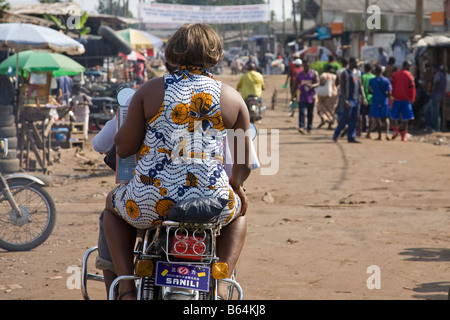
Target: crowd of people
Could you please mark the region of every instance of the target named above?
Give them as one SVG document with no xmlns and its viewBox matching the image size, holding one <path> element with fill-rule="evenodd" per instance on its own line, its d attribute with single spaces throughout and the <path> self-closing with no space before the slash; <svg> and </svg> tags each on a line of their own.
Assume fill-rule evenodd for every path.
<svg viewBox="0 0 450 320">
<path fill-rule="evenodd" d="M 389 56 L 380 48 L 378 60 L 374 63 L 361 64 L 357 58 L 341 59 L 339 64 L 334 61 L 334 57 L 330 56 L 320 73 L 312 69 L 309 61 L 304 60 L 297 54 L 293 54 L 290 60 L 286 81 L 289 85 L 291 100 L 291 111 L 290 116 L 294 116 L 295 111 L 298 107 L 299 117 L 299 126 L 298 131 L 302 134 L 311 134 L 313 130 L 313 121 L 315 112 L 320 118 L 319 130 L 326 124 L 330 130 L 334 129 L 333 141 L 337 142 L 339 138 L 347 135 L 348 143 L 360 143 L 359 137 L 364 136 L 376 140 L 381 140 L 384 131 L 386 140 L 391 140 L 401 136 L 402 141 L 407 141 L 410 122 L 415 119 L 413 104 L 416 99 L 416 81 L 411 72 L 412 63 L 406 59 L 399 69 L 395 64 L 395 59 Z M 429 87 L 429 101 L 423 105 L 423 114 L 425 125 L 424 132 L 430 132 L 440 131 L 440 106 L 446 92 L 446 76 L 442 67 L 435 66 L 431 83 Z"/>
</svg>

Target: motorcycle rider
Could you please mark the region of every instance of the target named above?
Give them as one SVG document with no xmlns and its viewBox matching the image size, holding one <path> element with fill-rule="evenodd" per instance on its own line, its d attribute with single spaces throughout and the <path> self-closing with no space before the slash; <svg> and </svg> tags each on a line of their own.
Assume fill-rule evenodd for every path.
<svg viewBox="0 0 450 320">
<path fill-rule="evenodd" d="M 178 77 L 168 75 L 147 81 L 136 93 L 131 101 L 126 119 L 116 135 L 115 140 L 118 155 L 124 158 L 138 153 L 143 142 L 148 143 L 152 140 L 151 136 L 158 132 L 157 143 L 163 143 L 169 146 L 172 139 L 173 126 L 185 129 L 189 133 L 195 120 L 216 130 L 215 141 L 221 135 L 226 135 L 225 129 L 230 129 L 248 131 L 250 126 L 248 110 L 238 92 L 225 84 L 216 81 L 207 70 L 216 64 L 222 58 L 222 44 L 219 37 L 212 28 L 203 24 L 187 24 L 179 28 L 168 42 L 165 52 L 168 63 L 177 66 Z M 147 228 L 165 216 L 159 209 L 158 202 L 163 199 L 170 207 L 173 202 L 201 194 L 229 198 L 229 205 L 225 207 L 220 217 L 226 219 L 217 244 L 217 251 L 221 261 L 227 262 L 231 272 L 236 264 L 244 243 L 246 232 L 246 220 L 245 215 L 248 204 L 242 185 L 251 172 L 250 139 L 246 137 L 242 146 L 236 143 L 231 177 L 229 181 L 224 171 L 215 179 L 190 172 L 211 166 L 221 169 L 216 162 L 209 159 L 193 167 L 190 162 L 177 161 L 177 171 L 188 173 L 186 178 L 175 179 L 168 163 L 157 162 L 159 148 L 150 145 L 150 151 L 138 163 L 134 179 L 110 192 L 107 198 L 104 219 L 105 234 L 116 272 L 118 276 L 133 273 L 133 248 L 135 240 L 134 227 Z M 134 282 L 126 281 L 119 286 L 119 294 L 122 298 L 131 299 L 136 297 Z M 152 185 L 139 185 L 140 175 L 145 174 L 141 169 L 155 176 L 162 184 L 156 188 Z M 244 152 L 244 163 L 238 161 L 238 151 Z M 146 194 L 142 199 L 132 198 L 135 193 Z M 225 287 L 218 294 L 224 296 Z M 212 188 L 205 186 L 214 182 Z M 192 96 L 183 95 L 183 90 Z M 175 181 L 187 183 L 178 185 Z M 201 92 L 193 92 L 194 87 Z M 149 125 L 153 130 L 145 130 Z M 190 113 L 189 108 L 195 111 Z M 162 158 L 167 159 L 164 153 Z"/>
<path fill-rule="evenodd" d="M 249 95 L 255 95 L 258 99 L 260 106 L 262 106 L 262 92 L 264 89 L 264 78 L 262 74 L 256 70 L 256 64 L 252 62 L 246 66 L 248 71 L 240 77 L 236 89 L 240 92 L 242 97 L 245 101 Z"/>
</svg>

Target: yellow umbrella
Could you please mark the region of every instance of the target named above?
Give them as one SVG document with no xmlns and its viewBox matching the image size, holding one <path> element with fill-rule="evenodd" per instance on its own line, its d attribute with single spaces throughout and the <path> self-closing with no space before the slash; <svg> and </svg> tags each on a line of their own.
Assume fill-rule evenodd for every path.
<svg viewBox="0 0 450 320">
<path fill-rule="evenodd" d="M 118 31 L 118 35 L 120 36 L 130 44 L 133 49 L 137 51 L 141 49 L 148 49 L 160 47 L 163 43 L 163 40 L 147 32 L 141 30 L 129 28 L 124 30 Z"/>
</svg>

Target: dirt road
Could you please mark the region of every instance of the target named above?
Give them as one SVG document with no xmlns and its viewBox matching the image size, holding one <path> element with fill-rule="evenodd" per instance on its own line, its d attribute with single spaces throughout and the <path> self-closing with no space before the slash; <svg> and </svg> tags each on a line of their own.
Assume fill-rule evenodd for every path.
<svg viewBox="0 0 450 320">
<path fill-rule="evenodd" d="M 450 284 L 450 183 L 450 133 L 412 137 L 410 142 L 363 140 L 362 144 L 348 144 L 343 138 L 336 144 L 331 141 L 332 130 L 315 129 L 311 135 L 299 135 L 297 117 L 289 117 L 287 94 L 281 87 L 285 80 L 285 76 L 267 76 L 264 100 L 269 107 L 265 118 L 258 124 L 259 135 L 256 141 L 263 167 L 252 174 L 246 186 L 250 202 L 248 217 L 248 236 L 238 267 L 238 280 L 243 287 L 246 299 L 270 300 L 335 299 L 341 300 L 404 299 L 446 299 Z M 114 185 L 114 177 L 88 143 L 79 154 L 74 149 L 64 150 L 54 156 L 60 158 L 52 168 L 50 193 L 56 202 L 58 214 L 56 228 L 46 243 L 29 252 L 13 253 L 0 250 L 0 299 L 82 299 L 77 278 L 83 255 L 89 247 L 96 245 L 98 228 L 98 216 L 103 207 L 106 194 Z M 92 299 L 105 299 L 105 293 L 101 283 L 91 284 Z M 235 76 L 222 76 L 221 80 L 234 86 L 239 78 Z M 275 109 L 271 109 L 271 98 L 274 88 L 278 88 L 278 97 Z M 278 149 L 269 147 L 269 152 L 262 154 L 264 142 L 272 141 L 271 147 L 275 146 L 278 138 Z M 315 114 L 315 127 L 319 120 Z"/>
</svg>

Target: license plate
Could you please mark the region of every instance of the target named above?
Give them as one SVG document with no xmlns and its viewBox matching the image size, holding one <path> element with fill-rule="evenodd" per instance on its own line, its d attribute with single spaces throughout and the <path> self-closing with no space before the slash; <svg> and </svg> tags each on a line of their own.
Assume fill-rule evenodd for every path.
<svg viewBox="0 0 450 320">
<path fill-rule="evenodd" d="M 210 271 L 209 267 L 175 264 L 171 264 L 166 262 L 158 261 L 156 267 L 156 285 L 161 286 L 177 287 L 209 292 Z"/>
</svg>

